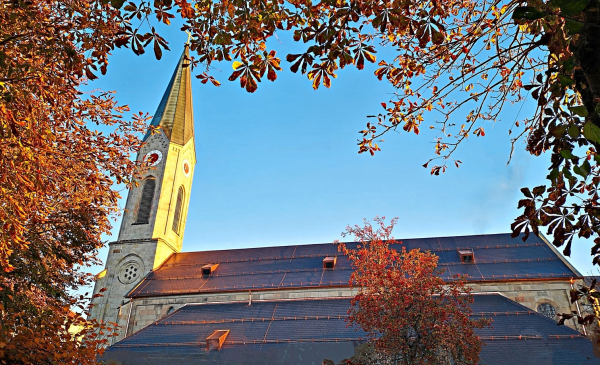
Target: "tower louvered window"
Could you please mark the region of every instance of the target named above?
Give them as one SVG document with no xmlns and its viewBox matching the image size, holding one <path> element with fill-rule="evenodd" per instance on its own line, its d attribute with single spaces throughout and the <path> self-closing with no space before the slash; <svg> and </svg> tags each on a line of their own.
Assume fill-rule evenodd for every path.
<svg viewBox="0 0 600 365">
<path fill-rule="evenodd" d="M 181 217 L 184 195 L 184 190 L 182 185 L 179 189 L 177 196 L 177 200 L 176 202 L 172 228 L 175 233 L 179 234 L 179 233 Z"/>
<path fill-rule="evenodd" d="M 142 194 L 137 216 L 136 224 L 145 224 L 149 223 L 149 219 L 155 190 L 156 180 L 152 177 L 147 179 L 143 187 Z"/>
</svg>

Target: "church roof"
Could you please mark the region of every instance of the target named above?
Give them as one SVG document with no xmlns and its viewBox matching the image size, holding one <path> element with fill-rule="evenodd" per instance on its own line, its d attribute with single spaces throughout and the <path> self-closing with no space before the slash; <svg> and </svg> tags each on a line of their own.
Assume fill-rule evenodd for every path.
<svg viewBox="0 0 600 365">
<path fill-rule="evenodd" d="M 184 146 L 194 135 L 194 125 L 192 95 L 191 78 L 191 71 L 189 65 L 189 53 L 188 46 L 186 45 L 175 70 L 151 122 L 151 126 L 157 127 L 160 126 L 162 131 L 166 134 L 170 141 Z M 149 130 L 144 138 L 144 142 L 151 134 Z"/>
<path fill-rule="evenodd" d="M 354 346 L 364 340 L 365 334 L 362 330 L 347 326 L 345 320 L 351 299 L 308 299 L 295 301 L 255 302 L 250 306 L 245 303 L 211 304 L 199 304 L 187 305 L 115 344 L 106 351 L 103 360 L 116 360 L 125 365 L 152 363 L 177 363 L 181 365 L 190 363 L 261 364 L 273 363 L 280 364 L 320 364 L 325 357 L 337 362 L 352 355 Z M 591 342 L 569 327 L 556 325 L 556 321 L 550 319 L 499 294 L 474 294 L 474 302 L 471 306 L 475 315 L 494 319 L 493 326 L 476 331 L 485 344 L 481 354 L 482 361 L 488 365 L 501 364 L 598 364 L 598 360 L 593 357 Z M 206 339 L 216 330 L 230 330 L 220 350 L 206 350 Z"/>
<path fill-rule="evenodd" d="M 330 243 L 304 245 L 206 251 L 173 254 L 163 265 L 148 274 L 127 296 L 136 298 L 143 297 L 227 291 L 347 286 L 352 268 L 346 256 L 338 253 L 336 245 Z M 408 249 L 417 248 L 430 251 L 440 257 L 439 266 L 445 269 L 444 277 L 448 279 L 457 274 L 468 275 L 469 281 L 490 281 L 564 279 L 581 276 L 572 266 L 568 265 L 560 255 L 543 240 L 531 235 L 525 243 L 519 238 L 513 239 L 508 234 L 409 239 L 403 240 L 402 245 Z M 332 271 L 323 269 L 323 260 L 327 257 L 337 257 L 335 267 Z M 204 276 L 202 267 L 210 264 L 219 264 L 215 271 Z M 463 262 L 460 251 L 470 251 L 473 255 L 473 262 Z M 359 243 L 346 243 L 351 248 Z"/>
</svg>

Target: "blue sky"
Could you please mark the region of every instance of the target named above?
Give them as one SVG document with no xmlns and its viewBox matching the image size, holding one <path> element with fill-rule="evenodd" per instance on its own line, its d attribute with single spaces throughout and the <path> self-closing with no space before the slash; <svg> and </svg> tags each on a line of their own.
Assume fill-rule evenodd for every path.
<svg viewBox="0 0 600 365">
<path fill-rule="evenodd" d="M 238 82 L 226 81 L 232 71 L 230 62 L 219 64 L 213 74 L 223 84 L 219 88 L 192 79 L 193 89 L 197 161 L 184 240 L 184 251 L 333 242 L 348 224 L 360 224 L 364 218 L 370 219 L 376 216 L 400 217 L 394 236 L 402 238 L 482 234 L 509 232 L 512 221 L 520 212 L 516 209 L 521 187 L 545 184 L 549 156 L 533 157 L 524 152 L 524 143 L 518 143 L 512 162 L 507 165 L 510 148 L 508 129 L 520 112 L 520 117 L 531 115 L 532 104 L 509 106 L 502 115 L 502 122 L 484 124 L 486 136 L 482 138 L 472 137 L 461 146 L 454 157 L 464 162 L 459 169 L 452 167 L 442 176 L 432 176 L 422 165 L 433 156 L 434 134 L 428 130 L 435 120 L 425 119 L 419 137 L 405 132 L 386 135 L 381 151 L 374 156 L 358 153 L 356 141 L 367 120 L 366 116 L 382 112 L 381 103 L 389 100 L 392 90 L 387 83 L 378 81 L 372 72 L 377 68 L 371 64 L 361 71 L 351 66 L 339 71 L 330 89 L 313 90 L 305 75 L 291 73 L 284 54 L 295 50 L 291 38 L 284 34 L 275 39 L 284 70 L 275 83 L 264 80 L 253 95 L 241 89 Z M 151 50 L 138 58 L 130 49 L 116 50 L 111 57 L 107 75 L 91 83 L 87 89 L 115 90 L 118 101 L 136 111 L 154 113 L 180 55 L 186 36 L 176 23 L 160 32 L 169 42 L 171 52 L 164 52 L 162 60 L 156 61 Z M 591 266 L 590 242 L 583 240 L 575 243 L 570 261 L 584 274 L 598 271 Z M 120 221 L 115 221 L 113 235 L 106 240 L 116 240 Z M 104 248 L 99 257 L 105 259 L 108 251 Z"/>
</svg>

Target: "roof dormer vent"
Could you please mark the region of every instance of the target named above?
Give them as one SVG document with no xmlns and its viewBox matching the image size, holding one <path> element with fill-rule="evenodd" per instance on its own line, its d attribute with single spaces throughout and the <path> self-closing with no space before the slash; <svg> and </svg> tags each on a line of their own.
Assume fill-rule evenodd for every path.
<svg viewBox="0 0 600 365">
<path fill-rule="evenodd" d="M 458 250 L 461 260 L 462 263 L 473 263 L 475 262 L 473 250 L 469 249 L 461 249 L 463 250 Z"/>
<path fill-rule="evenodd" d="M 217 268 L 219 264 L 217 263 L 215 264 L 208 264 L 201 267 L 202 273 L 202 275 L 207 276 L 212 274 Z"/>
<path fill-rule="evenodd" d="M 325 257 L 323 260 L 323 268 L 326 269 L 334 269 L 336 264 L 337 257 Z"/>
<path fill-rule="evenodd" d="M 215 330 L 211 335 L 206 338 L 206 349 L 208 350 L 215 349 L 219 350 L 222 346 L 230 331 L 229 329 L 225 330 Z"/>
</svg>

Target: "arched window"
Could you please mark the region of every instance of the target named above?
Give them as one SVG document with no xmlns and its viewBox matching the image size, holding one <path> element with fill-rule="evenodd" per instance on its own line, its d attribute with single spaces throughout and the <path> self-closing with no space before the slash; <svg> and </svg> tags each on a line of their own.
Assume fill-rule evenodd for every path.
<svg viewBox="0 0 600 365">
<path fill-rule="evenodd" d="M 148 224 L 155 190 L 156 181 L 153 177 L 149 177 L 144 184 L 142 192 L 141 200 L 139 206 L 137 217 L 136 224 Z"/>
<path fill-rule="evenodd" d="M 166 314 L 167 315 L 168 315 L 174 312 L 174 310 L 175 310 L 173 306 L 169 307 L 169 308 Z"/>
<path fill-rule="evenodd" d="M 179 234 L 180 226 L 181 216 L 183 205 L 184 193 L 184 189 L 181 185 L 178 191 L 173 220 L 173 225 L 172 227 L 173 231 Z"/>
</svg>

